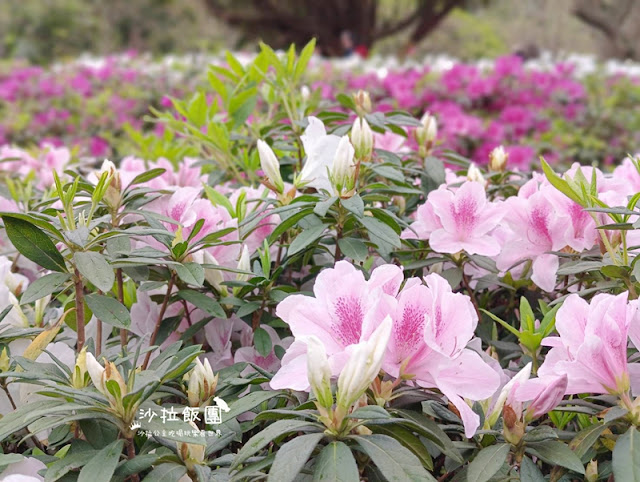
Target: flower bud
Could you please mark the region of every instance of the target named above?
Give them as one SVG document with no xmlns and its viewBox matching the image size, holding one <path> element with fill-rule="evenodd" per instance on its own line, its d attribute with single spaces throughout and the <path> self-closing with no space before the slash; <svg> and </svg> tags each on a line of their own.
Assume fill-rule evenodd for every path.
<svg viewBox="0 0 640 482">
<path fill-rule="evenodd" d="M 359 90 L 353 97 L 356 107 L 356 111 L 359 115 L 363 115 L 372 111 L 372 104 L 370 96 L 368 92 L 363 90 Z"/>
<path fill-rule="evenodd" d="M 107 175 L 107 187 L 103 199 L 106 205 L 113 209 L 119 208 L 121 201 L 122 184 L 119 172 L 113 162 L 105 159 L 97 176 L 99 180 L 103 176 L 106 171 Z"/>
<path fill-rule="evenodd" d="M 372 334 L 368 341 L 355 345 L 351 355 L 338 379 L 337 405 L 344 409 L 349 408 L 367 389 L 375 377 L 379 374 L 384 354 L 386 350 L 390 336 L 392 324 L 391 318 L 387 316 L 381 324 Z"/>
<path fill-rule="evenodd" d="M 484 185 L 485 180 L 483 176 L 481 171 L 476 167 L 474 163 L 471 163 L 467 171 L 467 179 L 470 181 L 478 182 L 483 184 Z"/>
<path fill-rule="evenodd" d="M 262 140 L 258 140 L 257 143 L 258 151 L 260 159 L 261 167 L 267 178 L 269 183 L 268 187 L 281 195 L 284 189 L 284 184 L 280 172 L 280 166 L 277 158 L 269 145 Z"/>
<path fill-rule="evenodd" d="M 503 435 L 508 442 L 514 445 L 518 445 L 525 433 L 525 425 L 521 422 L 516 413 L 511 406 L 505 405 L 503 409 Z"/>
<path fill-rule="evenodd" d="M 557 377 L 542 390 L 535 399 L 530 402 L 525 414 L 525 419 L 528 421 L 534 420 L 554 409 L 565 395 L 568 383 L 567 375 L 565 374 L 560 377 Z"/>
<path fill-rule="evenodd" d="M 73 388 L 82 388 L 86 386 L 87 363 L 87 347 L 85 346 L 77 356 L 76 362 L 72 376 L 71 380 Z"/>
<path fill-rule="evenodd" d="M 307 374 L 310 385 L 320 405 L 328 409 L 333 406 L 333 397 L 331 389 L 331 370 L 323 343 L 316 336 L 310 336 L 306 339 L 307 349 Z"/>
<path fill-rule="evenodd" d="M 507 399 L 512 391 L 519 385 L 523 383 L 530 378 L 532 367 L 531 361 L 524 367 L 505 384 L 500 393 L 495 403 L 490 416 L 488 418 L 488 426 L 491 427 L 495 424 L 504 406 Z"/>
<path fill-rule="evenodd" d="M 221 284 L 225 281 L 224 279 L 222 270 L 213 268 L 206 268 L 205 266 L 204 271 L 206 280 L 218 291 L 226 294 L 226 287 Z M 199 264 L 213 265 L 218 266 L 220 265 L 214 256 L 204 249 L 192 253 L 192 257 L 193 261 Z"/>
<path fill-rule="evenodd" d="M 0 372 L 4 372 L 9 371 L 10 365 L 10 358 L 8 354 L 7 349 L 8 348 L 4 347 L 0 355 Z"/>
<path fill-rule="evenodd" d="M 333 161 L 330 172 L 330 179 L 335 190 L 338 195 L 344 195 L 355 187 L 355 170 L 354 157 L 355 151 L 347 136 L 343 136 L 340 140 Z"/>
<path fill-rule="evenodd" d="M 437 137 L 438 128 L 436 118 L 426 111 L 421 120 L 422 127 L 415 128 L 415 137 L 420 147 L 424 147 L 428 151 L 432 147 Z"/>
<path fill-rule="evenodd" d="M 373 132 L 365 118 L 359 116 L 354 123 L 351 132 L 351 141 L 355 149 L 355 154 L 358 159 L 364 160 L 368 160 L 371 156 L 374 144 Z"/>
<path fill-rule="evenodd" d="M 215 394 L 218 381 L 218 374 L 214 375 L 208 360 L 205 359 L 204 364 L 196 357 L 196 365 L 187 375 L 188 380 L 187 385 L 187 396 L 190 406 L 195 407 L 208 405 L 210 400 Z"/>
<path fill-rule="evenodd" d="M 588 482 L 596 482 L 598 479 L 598 464 L 597 460 L 592 460 L 587 464 L 585 474 L 585 481 Z"/>
<path fill-rule="evenodd" d="M 306 103 L 309 99 L 311 95 L 311 93 L 309 87 L 305 85 L 303 85 L 300 90 L 302 100 Z"/>
<path fill-rule="evenodd" d="M 489 170 L 497 172 L 501 172 L 505 170 L 508 158 L 508 153 L 506 153 L 503 146 L 498 146 L 492 150 L 489 156 Z"/>
<path fill-rule="evenodd" d="M 177 442 L 176 448 L 179 455 L 182 460 L 189 471 L 193 471 L 196 465 L 202 465 L 205 458 L 205 446 L 203 445 L 194 444 L 183 442 Z M 191 420 L 189 423 L 193 429 L 199 432 L 198 428 Z"/>
<path fill-rule="evenodd" d="M 242 271 L 251 272 L 250 254 L 247 246 L 243 244 L 241 255 L 238 262 L 237 269 Z M 249 279 L 249 275 L 245 274 L 237 274 L 236 279 L 239 281 L 245 281 Z"/>
<path fill-rule="evenodd" d="M 106 362 L 105 367 L 100 364 L 90 352 L 87 352 L 85 361 L 87 370 L 94 385 L 98 391 L 102 393 L 106 397 L 113 408 L 122 408 L 121 403 L 122 399 L 128 392 L 127 386 L 115 365 L 111 362 Z"/>
</svg>

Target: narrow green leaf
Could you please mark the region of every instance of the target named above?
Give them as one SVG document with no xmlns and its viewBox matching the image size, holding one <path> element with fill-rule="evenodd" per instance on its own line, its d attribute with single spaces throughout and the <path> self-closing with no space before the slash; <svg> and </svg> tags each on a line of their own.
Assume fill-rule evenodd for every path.
<svg viewBox="0 0 640 482">
<path fill-rule="evenodd" d="M 59 272 L 66 272 L 67 270 L 64 259 L 48 235 L 34 225 L 25 220 L 7 215 L 2 215 L 2 218 L 8 238 L 18 251 L 25 257 L 46 269 Z"/>
<path fill-rule="evenodd" d="M 29 285 L 27 289 L 21 297 L 20 302 L 21 305 L 36 301 L 54 292 L 67 281 L 70 279 L 71 275 L 67 273 L 51 273 L 49 274 L 37 279 Z"/>
<path fill-rule="evenodd" d="M 254 338 L 253 342 L 256 350 L 261 356 L 266 357 L 271 353 L 272 349 L 272 341 L 267 331 L 262 328 L 257 328 L 254 333 Z"/>
<path fill-rule="evenodd" d="M 115 281 L 115 275 L 114 270 L 109 264 L 102 254 L 95 252 L 89 251 L 87 252 L 76 252 L 74 255 L 74 261 L 76 266 L 81 274 L 103 292 L 110 292 Z"/>
<path fill-rule="evenodd" d="M 117 440 L 99 451 L 81 470 L 78 478 L 78 482 L 110 482 L 117 466 L 123 449 L 124 440 Z"/>
<path fill-rule="evenodd" d="M 203 267 L 199 264 L 191 262 L 176 265 L 173 267 L 181 280 L 188 284 L 193 285 L 197 287 L 202 287 L 204 282 L 204 271 Z"/>
<path fill-rule="evenodd" d="M 209 297 L 202 293 L 192 290 L 181 290 L 177 293 L 178 297 L 194 305 L 198 308 L 211 315 L 218 318 L 226 318 L 226 313 L 219 303 L 214 299 Z"/>
<path fill-rule="evenodd" d="M 292 256 L 305 249 L 320 237 L 324 232 L 327 227 L 323 224 L 315 225 L 309 228 L 302 231 L 293 241 L 290 245 L 288 251 L 287 255 Z"/>
<path fill-rule="evenodd" d="M 322 432 L 299 436 L 284 444 L 277 452 L 272 466 L 269 472 L 267 481 L 276 482 L 293 482 L 306 463 L 316 446 L 324 436 Z"/>
<path fill-rule="evenodd" d="M 360 479 L 357 465 L 352 453 L 348 446 L 342 442 L 338 441 L 334 441 L 327 445 L 322 451 L 316 460 L 313 477 L 313 482 L 359 482 Z"/>
<path fill-rule="evenodd" d="M 379 470 L 386 479 L 392 481 L 434 481 L 436 480 L 423 466 L 418 457 L 396 440 L 386 435 L 376 434 L 366 436 L 355 436 L 353 437 L 364 452 L 368 455 Z"/>
<path fill-rule="evenodd" d="M 498 444 L 487 447 L 480 451 L 469 465 L 467 473 L 467 482 L 485 482 L 491 479 L 492 476 L 498 472 L 505 462 L 510 450 L 508 444 Z"/>
<path fill-rule="evenodd" d="M 613 469 L 613 473 L 616 481 L 640 482 L 640 434 L 635 426 L 631 426 L 627 431 L 617 439 L 613 452 L 613 457 L 612 461 Z"/>
<path fill-rule="evenodd" d="M 527 451 L 537 456 L 549 464 L 556 465 L 566 468 L 580 474 L 585 474 L 584 467 L 580 459 L 565 443 L 558 441 L 546 441 L 544 442 L 528 444 Z"/>
<path fill-rule="evenodd" d="M 86 304 L 100 321 L 119 328 L 129 329 L 131 325 L 131 319 L 130 314 L 126 307 L 116 299 L 95 293 L 85 297 Z"/>
</svg>

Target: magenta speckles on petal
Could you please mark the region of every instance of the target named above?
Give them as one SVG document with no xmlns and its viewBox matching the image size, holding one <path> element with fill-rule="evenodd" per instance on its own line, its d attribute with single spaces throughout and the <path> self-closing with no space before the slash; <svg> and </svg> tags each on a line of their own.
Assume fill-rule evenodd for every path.
<svg viewBox="0 0 640 482">
<path fill-rule="evenodd" d="M 358 343 L 360 340 L 364 315 L 362 307 L 359 299 L 351 297 L 339 297 L 334 306 L 334 311 L 337 323 L 332 324 L 331 329 L 341 342 L 345 346 Z"/>
<path fill-rule="evenodd" d="M 477 220 L 477 216 L 476 211 L 478 206 L 474 198 L 468 196 L 461 199 L 459 203 L 451 205 L 451 214 L 458 228 L 458 233 L 463 237 L 472 232 Z"/>
<path fill-rule="evenodd" d="M 548 226 L 549 218 L 549 212 L 545 211 L 542 207 L 537 206 L 531 211 L 530 218 L 530 229 L 528 235 L 529 240 L 532 244 L 545 246 L 546 245 L 551 245 L 552 241 Z"/>
<path fill-rule="evenodd" d="M 418 350 L 423 341 L 425 309 L 419 306 L 412 305 L 408 305 L 404 307 L 401 319 L 393 327 L 399 361 L 403 360 Z"/>
</svg>

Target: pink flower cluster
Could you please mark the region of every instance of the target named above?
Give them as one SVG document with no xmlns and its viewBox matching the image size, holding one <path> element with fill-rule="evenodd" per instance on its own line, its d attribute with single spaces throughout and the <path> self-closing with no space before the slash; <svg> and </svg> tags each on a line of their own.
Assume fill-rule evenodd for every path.
<svg viewBox="0 0 640 482">
<path fill-rule="evenodd" d="M 531 280 L 545 291 L 552 292 L 556 286 L 560 259 L 558 252 L 580 253 L 595 248 L 601 240 L 597 226 L 613 223 L 605 214 L 593 215 L 553 187 L 544 176 L 534 173 L 532 178 L 521 187 L 516 195 L 505 199 L 489 200 L 482 182 L 465 180 L 460 185 L 460 178 L 450 178 L 450 182 L 429 193 L 425 203 L 417 209 L 414 222 L 403 233 L 403 238 L 425 240 L 435 252 L 453 254 L 463 251 L 470 255 L 483 255 L 493 259 L 501 273 L 511 272 L 513 278 L 530 275 Z M 596 169 L 598 197 L 610 206 L 626 205 L 628 197 L 636 193 L 640 185 L 640 174 L 631 161 L 627 159 L 608 176 Z M 594 168 L 575 165 L 563 175 L 567 179 L 574 179 L 579 169 L 588 181 Z M 639 245 L 637 231 L 628 231 L 628 245 Z M 609 238 L 613 233 L 605 231 Z"/>
<path fill-rule="evenodd" d="M 404 282 L 402 269 L 393 265 L 382 265 L 373 271 L 369 280 L 357 269 L 346 261 L 340 261 L 332 268 L 326 269 L 319 274 L 314 285 L 314 297 L 293 294 L 279 304 L 275 313 L 288 324 L 295 340 L 282 359 L 282 367 L 269 384 L 275 389 L 285 388 L 309 390 L 305 337 L 315 336 L 324 344 L 333 376 L 339 375 L 357 344 L 368 339 L 387 316 L 391 317 L 393 326 L 382 367 L 392 377 L 406 376 L 422 387 L 439 389 L 460 412 L 468 437 L 475 433 L 480 420 L 464 399 L 481 400 L 491 397 L 499 386 L 500 377 L 492 367 L 483 361 L 480 355 L 466 346 L 474 336 L 478 318 L 468 296 L 452 292 L 449 283 L 437 274 L 428 275 L 423 281 L 415 277 Z"/>
<path fill-rule="evenodd" d="M 144 63 L 131 56 L 127 58 L 108 58 L 99 66 L 89 66 L 71 63 L 58 65 L 49 69 L 12 65 L 0 70 L 0 102 L 3 108 L 3 116 L 0 125 L 0 144 L 8 143 L 25 146 L 47 142 L 56 146 L 80 147 L 80 155 L 105 156 L 112 154 L 116 138 L 124 134 L 123 125 L 128 124 L 137 129 L 148 129 L 143 120 L 143 116 L 148 114 L 150 105 L 160 107 L 162 98 L 167 95 L 179 95 L 186 79 L 181 79 L 182 87 L 175 79 L 175 73 L 165 71 L 149 73 Z"/>
</svg>

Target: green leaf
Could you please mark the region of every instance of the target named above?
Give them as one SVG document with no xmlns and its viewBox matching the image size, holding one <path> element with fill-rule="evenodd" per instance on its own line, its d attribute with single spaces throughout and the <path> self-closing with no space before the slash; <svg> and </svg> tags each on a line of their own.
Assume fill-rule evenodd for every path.
<svg viewBox="0 0 640 482">
<path fill-rule="evenodd" d="M 480 451 L 469 465 L 467 473 L 467 482 L 485 482 L 491 479 L 492 476 L 497 473 L 504 464 L 509 453 L 510 449 L 509 444 L 498 444 L 487 447 Z"/>
<path fill-rule="evenodd" d="M 375 218 L 367 216 L 363 216 L 360 220 L 363 226 L 367 229 L 370 240 L 380 248 L 381 242 L 386 243 L 394 247 L 399 248 L 401 244 L 399 236 L 393 229 L 383 222 Z"/>
<path fill-rule="evenodd" d="M 146 476 L 143 480 L 143 482 L 174 482 L 179 480 L 188 472 L 185 466 L 172 463 L 164 463 L 155 467 L 153 471 Z"/>
<path fill-rule="evenodd" d="M 103 292 L 110 292 L 115 281 L 115 274 L 113 269 L 102 254 L 90 251 L 88 252 L 76 252 L 74 255 L 74 261 L 76 266 L 81 274 Z"/>
<path fill-rule="evenodd" d="M 295 480 L 297 476 L 304 466 L 317 445 L 324 436 L 323 432 L 299 436 L 286 443 L 276 452 L 276 456 L 268 476 L 268 481 L 277 482 L 291 482 Z"/>
<path fill-rule="evenodd" d="M 390 414 L 382 407 L 375 405 L 368 405 L 357 409 L 353 412 L 347 416 L 347 418 L 362 419 L 368 420 L 375 419 L 386 419 L 391 418 Z"/>
<path fill-rule="evenodd" d="M 251 410 L 266 401 L 276 396 L 282 396 L 282 392 L 274 391 L 255 391 L 257 392 L 252 392 L 245 395 L 241 398 L 229 404 L 231 410 L 223 415 L 226 420 L 234 418 Z"/>
<path fill-rule="evenodd" d="M 271 353 L 272 347 L 272 341 L 267 331 L 262 328 L 257 328 L 254 333 L 254 337 L 253 341 L 256 350 L 261 356 L 266 357 Z"/>
<path fill-rule="evenodd" d="M 409 428 L 435 443 L 443 453 L 460 463 L 464 463 L 464 460 L 451 440 L 435 421 L 421 413 L 410 410 L 395 410 L 395 412 L 405 420 Z"/>
<path fill-rule="evenodd" d="M 177 294 L 180 298 L 194 305 L 198 308 L 211 315 L 218 318 L 226 319 L 226 314 L 224 310 L 218 302 L 202 293 L 191 290 L 180 290 Z"/>
<path fill-rule="evenodd" d="M 420 460 L 424 467 L 429 470 L 433 470 L 433 461 L 431 456 L 424 443 L 409 430 L 398 424 L 396 425 L 373 425 L 369 427 L 374 433 L 380 433 L 391 437 L 398 441 L 404 446 L 413 452 Z"/>
<path fill-rule="evenodd" d="M 558 190 L 564 194 L 570 199 L 584 207 L 583 202 L 581 198 L 571 187 L 568 182 L 561 178 L 555 173 L 551 167 L 545 160 L 541 158 L 541 162 L 543 171 L 545 175 L 551 184 Z"/>
<path fill-rule="evenodd" d="M 569 446 L 574 452 L 581 459 L 586 455 L 588 451 L 599 438 L 600 436 L 609 425 L 608 423 L 597 423 L 599 424 L 594 424 L 580 431 L 573 439 L 570 443 Z"/>
<path fill-rule="evenodd" d="M 54 292 L 67 281 L 70 279 L 71 275 L 67 273 L 51 273 L 35 280 L 35 281 L 31 283 L 20 299 L 20 304 L 26 304 L 40 299 Z"/>
<path fill-rule="evenodd" d="M 421 177 L 421 187 L 425 195 L 438 188 L 445 182 L 445 172 L 444 163 L 440 159 L 433 157 L 428 157 L 425 161 L 424 168 L 425 172 Z"/>
<path fill-rule="evenodd" d="M 544 482 L 545 479 L 540 470 L 533 461 L 529 458 L 525 456 L 521 462 L 520 471 L 520 478 L 521 482 Z"/>
<path fill-rule="evenodd" d="M 292 432 L 303 431 L 316 428 L 314 425 L 307 421 L 299 420 L 278 420 L 255 435 L 244 444 L 233 460 L 231 465 L 231 469 L 235 469 L 246 460 L 267 445 L 275 438 Z"/>
<path fill-rule="evenodd" d="M 578 473 L 585 475 L 584 467 L 580 459 L 565 443 L 558 441 L 546 441 L 544 442 L 527 444 L 527 451 L 537 456 L 549 464 L 561 466 Z"/>
<path fill-rule="evenodd" d="M 616 481 L 640 482 L 640 434 L 635 426 L 631 426 L 623 435 L 619 436 L 614 447 L 612 463 L 613 467 L 613 473 Z"/>
<path fill-rule="evenodd" d="M 205 279 L 204 275 L 204 271 L 203 267 L 199 264 L 191 262 L 187 262 L 187 263 L 175 265 L 174 268 L 180 279 L 186 283 L 193 285 L 197 287 L 202 287 Z"/>
<path fill-rule="evenodd" d="M 144 172 L 138 175 L 129 183 L 128 187 L 138 184 L 145 183 L 155 178 L 160 176 L 166 172 L 166 169 L 160 168 L 155 168 Z"/>
<path fill-rule="evenodd" d="M 342 238 L 338 240 L 338 244 L 344 256 L 348 257 L 357 262 L 361 262 L 365 260 L 368 254 L 368 248 L 363 241 L 355 238 Z"/>
<path fill-rule="evenodd" d="M 22 255 L 44 268 L 52 271 L 63 272 L 67 272 L 66 264 L 64 259 L 50 238 L 40 229 L 27 221 L 3 214 L 2 218 L 8 238 L 15 247 Z"/>
<path fill-rule="evenodd" d="M 327 227 L 323 224 L 318 224 L 320 225 L 315 225 L 302 231 L 293 241 L 290 245 L 288 251 L 287 255 L 292 256 L 306 248 L 319 238 L 324 232 Z"/>
<path fill-rule="evenodd" d="M 342 442 L 338 441 L 334 441 L 327 445 L 321 452 L 316 460 L 313 477 L 313 482 L 359 482 L 360 479 L 357 465 L 352 453 L 348 446 Z"/>
<path fill-rule="evenodd" d="M 371 459 L 385 478 L 390 481 L 434 481 L 436 480 L 423 466 L 418 457 L 396 440 L 386 435 L 376 434 L 366 436 L 354 436 L 353 438 L 363 450 Z"/>
<path fill-rule="evenodd" d="M 117 440 L 99 451 L 81 470 L 78 478 L 78 482 L 110 482 L 113 474 L 115 472 L 124 444 L 124 440 Z"/>
<path fill-rule="evenodd" d="M 338 196 L 332 196 L 332 197 L 317 203 L 313 209 L 314 213 L 321 217 L 324 217 L 332 205 L 338 200 Z"/>
<path fill-rule="evenodd" d="M 297 82 L 302 76 L 305 73 L 308 63 L 312 56 L 315 50 L 316 40 L 315 38 L 312 38 L 303 49 L 300 54 L 297 62 L 295 67 L 294 76 L 294 82 Z"/>
<path fill-rule="evenodd" d="M 79 452 L 69 453 L 63 458 L 55 461 L 49 465 L 45 474 L 45 482 L 52 482 L 59 479 L 71 471 L 79 468 L 90 462 L 99 451 L 87 450 Z"/>
<path fill-rule="evenodd" d="M 357 194 L 347 199 L 341 199 L 340 201 L 342 206 L 346 209 L 351 212 L 359 218 L 361 218 L 364 214 L 364 203 L 361 197 Z"/>
<path fill-rule="evenodd" d="M 106 296 L 98 294 L 86 295 L 85 300 L 87 305 L 99 320 L 110 325 L 120 328 L 128 329 L 131 325 L 131 319 L 130 314 L 126 307 L 116 299 Z"/>
</svg>

